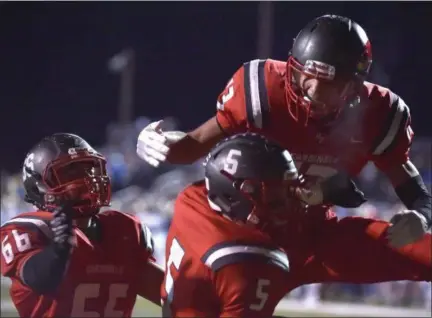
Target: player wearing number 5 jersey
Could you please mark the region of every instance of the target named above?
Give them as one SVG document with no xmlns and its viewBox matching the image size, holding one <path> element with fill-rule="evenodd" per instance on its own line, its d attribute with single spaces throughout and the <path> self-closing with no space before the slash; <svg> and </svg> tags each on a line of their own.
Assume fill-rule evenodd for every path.
<svg viewBox="0 0 432 318">
<path fill-rule="evenodd" d="M 335 199 L 347 205 L 356 206 L 364 202 L 364 197 L 352 181 L 347 182 L 342 173 L 309 187 L 298 173 L 289 152 L 259 135 L 248 133 L 227 138 L 214 148 L 207 157 L 205 163 L 205 181 L 187 187 L 177 198 L 174 214 L 166 244 L 166 271 L 162 290 L 164 317 L 270 317 L 279 301 L 288 292 L 302 285 L 317 282 L 348 282 L 357 283 L 390 280 L 431 280 L 432 272 L 430 250 L 430 236 L 416 246 L 398 250 L 388 247 L 382 232 L 388 225 L 384 222 L 360 218 L 355 219 L 349 218 L 339 221 L 329 213 L 325 214 L 305 204 L 312 199 L 329 205 L 336 203 Z M 365 248 L 348 253 L 346 248 L 359 244 Z"/>
<path fill-rule="evenodd" d="M 44 138 L 28 154 L 24 162 L 23 175 L 26 200 L 38 207 L 36 212 L 24 213 L 4 223 L 1 228 L 1 240 L 2 244 L 1 267 L 2 275 L 11 278 L 10 294 L 20 316 L 25 317 L 130 317 L 138 294 L 157 304 L 160 302 L 159 288 L 163 278 L 163 271 L 152 262 L 153 245 L 150 230 L 134 216 L 116 211 L 99 212 L 100 208 L 109 205 L 111 194 L 110 180 L 107 175 L 105 158 L 94 150 L 86 141 L 75 135 L 61 133 Z"/>
<path fill-rule="evenodd" d="M 287 291 L 287 280 L 290 270 L 290 263 L 286 254 L 271 239 L 267 232 L 286 226 L 287 209 L 294 213 L 295 207 L 302 208 L 297 199 L 291 204 L 287 196 L 289 187 L 297 183 L 297 172 L 289 153 L 258 135 L 239 135 L 222 142 L 212 150 L 205 162 L 205 181 L 190 186 L 181 193 L 176 201 L 174 215 L 168 235 L 166 246 L 167 260 L 165 278 L 162 288 L 164 317 L 271 317 L 275 307 Z M 261 169 L 262 164 L 269 164 L 269 169 Z"/>
<path fill-rule="evenodd" d="M 381 253 L 385 244 L 389 250 L 404 247 L 404 256 L 418 265 L 405 263 L 407 272 L 421 264 L 430 266 L 431 234 L 425 234 L 432 224 L 432 209 L 431 198 L 417 170 L 408 157 L 413 135 L 409 108 L 403 99 L 388 89 L 365 81 L 372 61 L 371 46 L 364 29 L 349 18 L 332 15 L 327 15 L 315 19 L 300 31 L 294 42 L 287 61 L 256 60 L 246 63 L 237 70 L 217 100 L 217 114 L 198 128 L 188 133 L 162 131 L 160 122 L 150 124 L 140 133 L 137 146 L 137 155 L 156 167 L 160 162 L 189 163 L 206 154 L 213 145 L 227 135 L 248 131 L 260 133 L 275 141 L 291 152 L 299 171 L 308 183 L 327 178 L 342 170 L 353 176 L 357 175 L 368 162 L 372 162 L 388 176 L 397 194 L 407 209 L 393 217 L 389 224 L 371 220 L 351 218 L 339 222 L 332 220 L 328 224 L 336 223 L 328 233 L 328 240 L 337 242 L 338 253 L 323 253 L 342 270 L 344 260 L 352 260 L 352 267 L 343 278 L 349 280 L 362 278 L 364 282 L 407 277 L 399 271 L 389 272 L 360 273 L 356 266 L 365 258 L 370 266 L 376 261 L 368 249 L 374 246 L 378 257 L 390 257 L 384 263 L 394 264 L 399 262 L 387 253 Z M 315 209 L 323 218 L 331 215 L 327 205 Z M 327 242 L 324 235 L 321 242 Z"/>
</svg>

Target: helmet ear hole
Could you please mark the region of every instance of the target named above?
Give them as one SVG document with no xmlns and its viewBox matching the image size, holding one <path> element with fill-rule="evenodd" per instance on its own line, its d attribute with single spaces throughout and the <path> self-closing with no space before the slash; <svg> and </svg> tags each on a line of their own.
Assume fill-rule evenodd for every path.
<svg viewBox="0 0 432 318">
<path fill-rule="evenodd" d="M 26 191 L 24 198 L 25 202 L 35 205 L 36 207 L 40 209 L 44 209 L 45 205 L 45 198 L 44 198 L 46 190 L 42 187 L 41 186 L 39 182 L 35 182 L 34 179 L 31 179 L 26 181 L 25 185 Z"/>
</svg>

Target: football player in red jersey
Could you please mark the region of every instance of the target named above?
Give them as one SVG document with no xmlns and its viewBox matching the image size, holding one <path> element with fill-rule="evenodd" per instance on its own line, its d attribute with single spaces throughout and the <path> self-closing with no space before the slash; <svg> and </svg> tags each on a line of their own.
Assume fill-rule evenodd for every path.
<svg viewBox="0 0 432 318">
<path fill-rule="evenodd" d="M 285 294 L 299 286 L 318 280 L 337 281 L 341 280 L 348 281 L 348 273 L 353 274 L 352 259 L 345 260 L 346 271 L 332 263 L 332 256 L 340 253 L 337 240 L 355 239 L 332 236 L 330 245 L 324 244 L 325 237 L 337 228 L 337 220 L 328 221 L 325 217 L 308 215 L 313 212 L 298 198 L 296 189 L 304 189 L 304 182 L 299 176 L 291 156 L 288 151 L 257 134 L 246 133 L 227 138 L 216 146 L 207 157 L 205 163 L 205 180 L 187 187 L 177 198 L 173 217 L 166 244 L 166 271 L 162 291 L 164 317 L 271 317 L 278 303 Z M 374 266 L 384 273 L 388 271 L 388 278 L 398 275 L 414 280 L 429 280 L 432 274 L 430 264 L 420 264 L 382 246 L 377 247 L 369 244 L 370 251 L 376 259 L 372 264 L 364 256 L 360 265 L 366 268 L 359 275 L 369 271 L 375 272 Z M 341 175 L 329 179 L 325 182 L 313 187 L 312 197 L 329 203 L 341 196 L 354 207 L 364 202 L 364 196 L 356 187 L 354 183 Z M 367 280 L 367 276 L 358 276 L 352 281 Z M 387 253 L 382 260 L 376 253 Z M 389 264 L 388 257 L 399 264 Z"/>
<path fill-rule="evenodd" d="M 164 282 L 161 288 L 164 317 L 270 317 L 279 301 L 287 292 L 286 282 L 290 268 L 288 258 L 284 251 L 276 245 L 265 230 L 284 225 L 289 201 L 286 195 L 289 186 L 297 181 L 297 172 L 289 153 L 258 135 L 245 134 L 232 137 L 222 142 L 212 150 L 205 163 L 205 180 L 189 186 L 177 197 L 173 219 L 168 234 L 166 249 L 167 268 Z M 236 155 L 238 164 L 232 165 L 228 159 Z M 271 169 L 260 169 L 263 163 L 271 164 Z"/>
<path fill-rule="evenodd" d="M 80 137 L 72 134 L 58 133 L 44 138 L 27 154 L 23 168 L 23 180 L 27 200 L 39 209 L 35 212 L 23 213 L 1 225 L 2 254 L 1 259 L 1 271 L 3 276 L 11 278 L 10 294 L 20 316 L 25 317 L 131 317 L 137 294 L 160 306 L 160 285 L 163 279 L 163 271 L 152 262 L 153 245 L 150 230 L 133 215 L 111 210 L 99 213 L 100 208 L 110 204 L 111 194 L 110 180 L 107 174 L 105 158 Z"/>
<path fill-rule="evenodd" d="M 165 161 L 178 164 L 190 163 L 206 154 L 213 145 L 227 135 L 248 131 L 257 132 L 275 141 L 290 151 L 301 174 L 310 182 L 326 179 L 341 169 L 353 177 L 371 160 L 389 178 L 401 200 L 408 209 L 395 215 L 389 223 L 369 219 L 349 217 L 337 222 L 328 205 L 317 205 L 313 214 L 328 218 L 328 227 L 322 227 L 315 235 L 322 235 L 320 257 L 335 270 L 334 275 L 344 281 L 373 282 L 411 278 L 411 271 L 424 266 L 431 267 L 431 236 L 426 232 L 432 225 L 431 209 L 431 198 L 418 171 L 409 159 L 409 151 L 413 136 L 409 109 L 403 99 L 387 88 L 365 81 L 372 61 L 371 45 L 363 28 L 349 18 L 333 15 L 325 15 L 315 19 L 299 32 L 286 62 L 271 60 L 256 60 L 246 63 L 236 71 L 217 100 L 217 114 L 199 127 L 187 134 L 179 131 L 161 131 L 161 121 L 152 123 L 143 130 L 138 137 L 137 154 L 154 167 Z M 325 280 L 329 277 L 325 276 L 311 280 Z"/>
</svg>

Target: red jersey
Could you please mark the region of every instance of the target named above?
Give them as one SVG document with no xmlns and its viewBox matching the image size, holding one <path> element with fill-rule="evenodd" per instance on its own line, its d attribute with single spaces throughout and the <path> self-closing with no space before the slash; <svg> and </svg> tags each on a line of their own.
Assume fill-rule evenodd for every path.
<svg viewBox="0 0 432 318">
<path fill-rule="evenodd" d="M 24 213 L 3 224 L 1 228 L 2 251 L 1 264 L 2 275 L 12 279 L 12 284 L 10 288 L 10 295 L 21 317 L 131 317 L 133 308 L 140 285 L 145 283 L 141 278 L 144 266 L 151 256 L 153 250 L 150 230 L 138 220 L 135 216 L 115 211 L 108 211 L 100 213 L 95 217 L 100 221 L 101 236 L 100 240 L 91 240 L 78 228 L 74 228 L 75 243 L 71 253 L 63 281 L 54 295 L 40 295 L 31 290 L 21 277 L 21 272 L 26 260 L 50 243 L 52 234 L 48 223 L 52 218 L 52 213 L 39 211 L 30 213 Z"/>
<path fill-rule="evenodd" d="M 161 288 L 164 309 L 171 311 L 167 315 L 174 317 L 270 317 L 279 301 L 287 292 L 286 281 L 289 271 L 289 262 L 286 254 L 274 244 L 268 236 L 260 231 L 237 224 L 225 218 L 210 208 L 207 198 L 204 183 L 197 183 L 186 188 L 179 196 L 176 201 L 174 214 L 166 244 L 166 269 L 164 282 Z"/>
<path fill-rule="evenodd" d="M 369 160 L 382 170 L 386 170 L 393 166 L 406 163 L 413 134 L 410 124 L 409 108 L 400 97 L 388 89 L 375 84 L 365 82 L 358 100 L 345 108 L 329 131 L 320 131 L 312 124 L 306 125 L 293 119 L 288 110 L 288 98 L 285 93 L 286 62 L 271 60 L 254 60 L 243 65 L 233 76 L 217 100 L 217 120 L 221 128 L 229 134 L 251 131 L 259 133 L 288 149 L 296 162 L 299 172 L 308 177 L 326 178 L 336 173 L 336 169 L 344 169 L 356 176 Z"/>
</svg>

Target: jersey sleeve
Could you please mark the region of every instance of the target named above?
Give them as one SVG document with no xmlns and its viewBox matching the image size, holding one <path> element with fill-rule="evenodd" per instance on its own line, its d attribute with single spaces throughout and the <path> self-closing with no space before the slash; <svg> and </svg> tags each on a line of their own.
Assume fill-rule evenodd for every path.
<svg viewBox="0 0 432 318">
<path fill-rule="evenodd" d="M 409 108 L 402 98 L 390 91 L 383 97 L 382 102 L 386 104 L 382 108 L 384 111 L 380 114 L 376 114 L 379 120 L 380 127 L 379 132 L 372 149 L 372 160 L 379 169 L 384 171 L 393 166 L 406 163 L 409 158 L 409 152 L 414 133 L 411 127 L 411 118 Z"/>
<path fill-rule="evenodd" d="M 141 221 L 139 225 L 140 233 L 140 245 L 150 257 L 151 258 L 153 257 L 154 251 L 154 242 L 151 231 L 147 225 L 142 222 Z"/>
<path fill-rule="evenodd" d="M 221 303 L 221 308 L 220 317 L 250 317 L 254 318 L 263 317 L 271 317 L 276 307 L 280 300 L 285 294 L 284 282 L 285 272 L 280 268 L 264 262 L 260 262 L 253 264 L 245 262 L 235 263 L 225 266 L 216 273 L 215 282 L 216 291 Z"/>
<path fill-rule="evenodd" d="M 267 90 L 265 80 L 265 68 L 266 60 L 254 60 L 243 64 L 235 73 L 217 99 L 217 111 L 216 118 L 222 130 L 229 134 L 244 132 L 251 128 L 262 129 L 264 120 L 269 110 L 269 106 L 267 94 Z"/>
<path fill-rule="evenodd" d="M 137 258 L 137 262 L 147 262 L 149 259 L 154 260 L 153 256 L 154 250 L 154 244 L 152 234 L 147 225 L 143 222 L 134 214 L 112 210 L 108 210 L 99 214 L 99 217 L 105 220 L 110 220 L 106 222 L 114 232 L 120 232 L 124 235 L 129 235 L 133 237 L 134 241 L 134 252 L 138 253 Z"/>
<path fill-rule="evenodd" d="M 147 260 L 155 261 L 153 254 L 154 254 L 154 242 L 151 231 L 147 225 L 143 222 L 135 215 L 126 214 L 133 219 L 138 233 L 138 237 L 139 247 L 142 251 L 141 256 L 141 261 L 149 261 Z"/>
<path fill-rule="evenodd" d="M 25 263 L 31 256 L 41 251 L 51 237 L 51 232 L 47 221 L 33 217 L 18 217 L 3 224 L 1 228 L 2 253 L 1 258 L 1 271 L 3 276 L 14 278 L 18 279 L 25 283 L 22 278 L 22 270 Z"/>
</svg>

